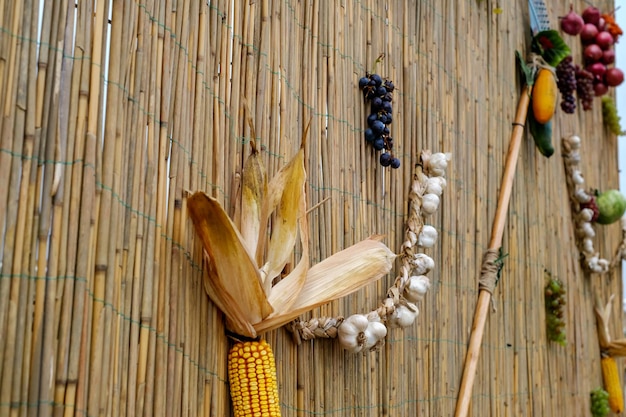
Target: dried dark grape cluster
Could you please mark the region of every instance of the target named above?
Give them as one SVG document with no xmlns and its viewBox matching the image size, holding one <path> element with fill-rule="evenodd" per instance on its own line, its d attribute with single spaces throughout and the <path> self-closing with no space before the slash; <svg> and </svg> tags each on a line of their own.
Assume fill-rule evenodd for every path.
<svg viewBox="0 0 626 417">
<path fill-rule="evenodd" d="M 575 112 L 576 106 L 576 99 L 574 95 L 577 89 L 576 78 L 576 68 L 573 62 L 572 56 L 567 56 L 556 66 L 557 85 L 562 97 L 562 100 L 560 105 L 562 110 L 566 113 L 571 114 Z"/>
<path fill-rule="evenodd" d="M 595 97 L 594 88 L 594 75 L 590 72 L 577 66 L 576 67 L 576 76 L 577 94 L 582 104 L 583 110 L 586 111 L 592 109 L 593 99 Z"/>
<path fill-rule="evenodd" d="M 559 280 L 551 277 L 545 288 L 544 293 L 546 313 L 546 319 L 547 335 L 549 340 L 554 341 L 564 346 L 566 342 L 564 315 L 564 307 L 566 303 L 565 296 L 566 291 L 563 283 Z"/>
<path fill-rule="evenodd" d="M 591 110 L 594 96 L 596 96 L 594 89 L 594 74 L 587 70 L 573 63 L 572 55 L 563 58 L 556 68 L 557 86 L 562 96 L 561 108 L 565 113 L 574 114 L 576 107 L 576 98 L 573 93 L 576 93 L 581 102 L 584 111 Z"/>
<path fill-rule="evenodd" d="M 362 91 L 365 99 L 370 102 L 371 112 L 367 118 L 368 128 L 364 131 L 365 141 L 372 146 L 377 151 L 382 151 L 379 158 L 380 164 L 384 167 L 390 166 L 395 169 L 399 168 L 401 164 L 400 160 L 394 156 L 392 151 L 394 143 L 393 139 L 390 135 L 389 125 L 393 122 L 392 109 L 393 92 L 395 88 L 393 82 L 387 79 L 383 80 L 379 74 L 368 74 L 359 80 L 359 87 Z"/>
</svg>

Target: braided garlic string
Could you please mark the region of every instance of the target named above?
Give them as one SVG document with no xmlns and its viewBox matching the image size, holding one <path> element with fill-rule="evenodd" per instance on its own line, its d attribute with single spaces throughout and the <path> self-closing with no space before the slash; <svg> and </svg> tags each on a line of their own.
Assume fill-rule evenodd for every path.
<svg viewBox="0 0 626 417">
<path fill-rule="evenodd" d="M 352 353 L 365 352 L 378 349 L 383 346 L 388 327 L 397 327 L 404 328 L 413 324 L 419 313 L 416 303 L 423 299 L 430 286 L 430 281 L 426 274 L 434 268 L 435 264 L 433 259 L 422 252 L 424 248 L 433 248 L 438 236 L 437 231 L 433 226 L 426 224 L 426 218 L 435 213 L 438 208 L 442 193 L 446 186 L 445 170 L 452 155 L 441 153 L 433 153 L 425 149 L 420 156 L 420 163 L 416 164 L 409 194 L 409 213 L 406 221 L 405 240 L 401 246 L 399 256 L 401 263 L 400 271 L 393 284 L 388 290 L 386 297 L 380 304 L 378 308 L 365 314 L 354 314 L 346 318 L 340 317 L 329 318 L 325 317 L 311 319 L 307 321 L 297 320 L 291 323 L 290 328 L 297 343 L 316 338 L 338 338 L 342 347 Z"/>
<path fill-rule="evenodd" d="M 583 268 L 589 272 L 604 274 L 616 266 L 622 259 L 626 259 L 626 219 L 622 218 L 621 222 L 622 230 L 622 241 L 611 262 L 601 257 L 594 247 L 594 240 L 596 233 L 592 220 L 594 215 L 593 209 L 584 206 L 592 200 L 593 196 L 583 188 L 584 178 L 579 166 L 581 158 L 579 151 L 581 144 L 580 137 L 573 135 L 562 139 L 562 146 L 567 185 L 573 212 L 572 217 L 575 227 L 575 234 L 577 246 L 581 254 Z"/>
</svg>

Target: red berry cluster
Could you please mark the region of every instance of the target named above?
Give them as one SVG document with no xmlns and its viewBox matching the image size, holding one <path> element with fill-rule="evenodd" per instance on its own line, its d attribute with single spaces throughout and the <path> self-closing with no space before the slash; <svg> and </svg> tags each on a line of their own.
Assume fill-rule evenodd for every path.
<svg viewBox="0 0 626 417">
<path fill-rule="evenodd" d="M 575 76 L 577 84 L 576 90 L 578 97 L 582 102 L 584 110 L 591 110 L 593 97 L 603 96 L 608 92 L 610 87 L 616 87 L 624 81 L 624 74 L 622 70 L 614 66 L 615 60 L 615 54 L 614 45 L 623 33 L 611 14 L 604 14 L 597 8 L 589 5 L 579 16 L 570 5 L 570 12 L 560 20 L 560 25 L 563 32 L 573 36 L 579 36 L 583 46 L 583 65 L 574 65 L 570 62 L 562 65 L 573 66 Z M 560 91 L 565 95 L 571 95 L 572 68 L 561 68 L 563 78 L 562 85 L 567 86 L 566 91 Z M 562 105 L 567 113 L 573 113 L 574 106 L 569 103 Z M 557 78 L 560 70 L 557 66 Z"/>
</svg>

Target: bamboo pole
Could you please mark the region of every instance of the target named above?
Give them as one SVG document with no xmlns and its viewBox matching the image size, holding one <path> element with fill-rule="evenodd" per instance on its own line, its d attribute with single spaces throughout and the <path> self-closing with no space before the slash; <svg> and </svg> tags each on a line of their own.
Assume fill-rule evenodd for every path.
<svg viewBox="0 0 626 417">
<path fill-rule="evenodd" d="M 166 215 L 171 209 L 170 202 L 165 198 L 168 193 L 168 167 L 171 154 L 169 147 L 169 123 L 172 122 L 170 98 L 172 94 L 173 51 L 171 35 L 164 30 L 163 25 L 158 25 L 159 43 L 158 53 L 161 58 L 161 65 L 157 72 L 157 92 L 160 93 L 159 114 L 160 127 L 159 132 L 159 161 L 157 187 L 158 203 L 156 213 L 156 220 L 160 228 L 157 234 L 164 237 L 159 240 L 158 272 L 158 290 L 156 310 L 156 332 L 159 337 L 168 338 L 169 317 L 167 313 L 169 308 L 167 295 L 169 291 L 169 280 L 171 241 L 165 237 L 171 236 Z M 168 376 L 167 361 L 167 343 L 156 343 L 154 376 L 155 380 L 153 409 L 155 416 L 166 416 L 167 381 Z M 168 2 L 161 2 L 159 10 L 159 22 L 166 22 L 167 27 L 172 27 L 170 19 L 172 15 L 167 12 L 171 7 Z"/>
<path fill-rule="evenodd" d="M 23 239 L 25 223 L 24 206 L 20 215 L 20 202 L 25 203 L 25 185 L 21 180 L 22 175 L 27 176 L 29 172 L 21 172 L 21 165 L 18 158 L 12 158 L 8 175 L 8 192 L 1 197 L 8 202 L 6 212 L 1 215 L 0 222 L 5 222 L 5 242 L 2 270 L 8 272 L 10 285 L 10 290 L 8 298 L 8 328 L 4 329 L 5 344 L 1 377 L 0 403 L 11 402 L 13 394 L 20 385 L 19 371 L 16 367 L 20 365 L 23 348 L 23 341 L 18 332 L 25 305 L 22 295 L 21 264 L 24 243 Z M 26 81 L 28 60 L 26 55 L 29 49 L 24 45 L 16 41 L 11 49 L 10 68 L 10 82 L 5 100 L 5 114 L 10 115 L 9 121 L 4 128 L 12 128 L 12 152 L 21 156 L 23 152 L 24 141 L 26 98 Z M 17 5 L 13 12 L 14 23 L 13 27 L 14 33 L 24 36 L 24 31 L 29 29 L 25 24 L 21 9 L 27 4 Z"/>
<path fill-rule="evenodd" d="M 26 213 L 33 213 L 36 205 L 36 195 L 37 183 L 36 179 L 37 165 L 31 162 L 36 159 L 39 146 L 36 125 L 37 121 L 36 116 L 38 86 L 37 82 L 37 46 L 33 42 L 29 46 L 29 67 L 25 70 L 28 74 L 26 106 L 27 111 L 26 118 L 24 144 L 25 166 L 23 170 L 23 181 L 28 183 L 25 199 Z M 25 309 L 22 313 L 24 317 L 21 330 L 23 334 L 21 368 L 16 371 L 21 374 L 21 385 L 16 389 L 20 392 L 14 392 L 12 401 L 18 405 L 20 415 L 27 415 L 26 404 L 28 400 L 28 392 L 30 383 L 32 340 L 33 307 L 32 302 L 35 284 L 32 279 L 24 280 L 21 297 L 25 300 L 20 302 L 27 304 Z M 21 260 L 21 270 L 31 278 L 36 275 L 36 271 L 33 253 L 34 253 L 36 238 L 37 216 L 27 216 L 24 234 L 25 251 Z M 27 17 L 33 21 L 38 21 L 38 8 L 31 8 L 31 14 Z M 36 25 L 30 25 L 30 37 L 34 38 L 37 33 Z M 54 242 L 58 240 L 58 234 L 54 234 L 52 246 L 55 247 Z"/>
<path fill-rule="evenodd" d="M 112 225 L 113 213 L 111 193 L 103 189 L 107 187 L 113 188 L 113 172 L 115 141 L 115 126 L 118 121 L 117 108 L 120 104 L 117 85 L 109 84 L 106 90 L 107 102 L 102 104 L 106 112 L 106 121 L 104 125 L 104 137 L 101 144 L 97 145 L 97 162 L 95 200 L 94 204 L 96 221 L 94 259 L 93 294 L 90 351 L 89 360 L 92 365 L 88 376 L 90 387 L 99 386 L 107 381 L 109 375 L 105 371 L 110 363 L 109 353 L 110 344 L 105 342 L 110 331 L 111 324 L 107 304 L 111 300 L 107 295 L 107 287 L 110 291 L 113 266 L 109 264 L 110 249 L 109 245 L 115 241 L 116 230 Z M 119 83 L 119 60 L 122 56 L 119 52 L 120 45 L 119 36 L 120 31 L 114 29 L 111 34 L 112 41 L 109 50 L 100 52 L 109 55 L 108 66 L 109 70 L 108 77 L 115 83 Z M 100 390 L 89 389 L 87 401 L 88 413 L 97 413 L 104 401 Z M 100 18 L 99 24 L 105 26 L 101 19 L 106 19 L 110 12 L 108 2 L 105 6 L 98 4 L 98 10 L 95 15 Z M 116 12 L 112 11 L 114 24 L 113 28 L 118 28 Z M 106 56 L 101 57 L 105 62 Z"/>
<path fill-rule="evenodd" d="M 504 228 L 506 221 L 518 156 L 524 131 L 524 127 L 532 90 L 532 86 L 526 86 L 521 95 L 518 103 L 504 169 L 491 236 L 488 249 L 497 250 L 501 247 Z M 472 387 L 476 375 L 476 371 L 485 324 L 491 298 L 491 294 L 488 290 L 480 289 L 478 298 L 467 352 L 455 412 L 455 417 L 464 417 L 468 415 Z"/>
<path fill-rule="evenodd" d="M 11 276 L 14 250 L 14 220 L 10 219 L 16 216 L 16 209 L 15 204 L 9 205 L 10 200 L 15 200 L 15 185 L 20 167 L 16 159 L 8 152 L 1 152 L 0 157 L 0 166 L 4 175 L 0 175 L 0 224 L 4 227 L 6 223 L 5 241 L 2 264 L 0 270 L 3 275 Z M 10 41 L 8 60 L 5 65 L 7 75 L 5 80 L 6 91 L 2 106 L 2 136 L 0 140 L 0 148 L 13 151 L 15 145 L 14 142 L 22 138 L 17 138 L 11 133 L 14 128 L 16 107 L 13 102 L 17 94 L 19 64 L 17 60 L 19 44 L 18 37 L 14 36 Z M 10 401 L 10 389 L 12 373 L 6 371 L 12 364 L 14 351 L 13 340 L 9 335 L 0 342 L 0 373 L 2 377 L 0 381 L 0 402 Z M 15 323 L 14 303 L 4 303 L 0 308 L 0 333 L 7 336 L 10 331 L 9 326 Z M 14 1 L 11 14 L 10 32 L 17 35 L 20 31 L 23 3 Z M 0 280 L 0 300 L 14 299 L 15 295 L 11 288 L 19 284 L 14 276 L 13 278 Z"/>
<path fill-rule="evenodd" d="M 35 318 L 41 313 L 47 320 L 54 316 L 54 327 L 47 328 L 44 337 L 37 340 L 46 351 L 42 354 L 41 364 L 37 361 L 34 365 L 50 371 L 49 395 L 54 401 L 52 412 L 55 416 L 62 416 L 65 411 L 63 407 L 68 379 L 68 351 L 63 349 L 54 350 L 52 341 L 58 340 L 58 346 L 68 346 L 73 302 L 72 296 L 75 280 L 75 273 L 77 222 L 75 221 L 77 200 L 76 189 L 71 186 L 80 168 L 67 163 L 60 188 L 55 197 L 55 211 L 59 216 L 55 218 L 60 235 L 58 243 L 53 240 L 54 245 L 50 254 L 51 259 L 57 259 L 58 265 L 55 269 L 52 262 L 50 272 L 69 278 L 60 281 L 45 295 L 51 300 L 59 294 L 58 300 L 45 305 L 45 311 L 39 302 L 35 306 Z M 49 89 L 51 83 L 45 84 L 45 77 L 38 86 L 45 91 L 45 99 L 50 102 L 53 111 L 44 111 L 42 99 L 41 109 L 38 105 L 38 122 L 41 127 L 41 154 L 50 157 L 43 149 L 52 129 L 48 128 L 48 119 L 58 113 L 59 124 L 59 133 L 67 137 L 63 160 L 68 161 L 74 160 L 75 154 L 77 114 L 78 110 L 79 78 L 76 74 L 81 65 L 75 65 L 70 42 L 64 42 L 63 54 L 65 58 L 59 64 L 60 55 L 58 51 L 48 74 L 56 74 L 57 69 L 61 64 L 61 84 L 64 92 L 59 98 L 59 111 L 54 111 L 54 97 Z M 57 44 L 57 35 L 62 39 L 69 39 L 76 29 L 75 7 L 67 2 L 58 2 L 58 9 L 53 9 L 56 16 L 51 44 Z M 39 229 L 40 251 L 46 240 L 47 227 L 44 221 L 46 211 L 45 204 Z M 48 190 L 47 177 L 39 187 Z M 38 280 L 37 289 L 38 294 L 42 291 Z M 33 389 L 32 399 L 39 394 Z M 41 179 L 41 171 L 37 175 Z M 53 363 L 57 364 L 52 370 Z M 60 32 L 62 26 L 64 30 Z"/>
</svg>

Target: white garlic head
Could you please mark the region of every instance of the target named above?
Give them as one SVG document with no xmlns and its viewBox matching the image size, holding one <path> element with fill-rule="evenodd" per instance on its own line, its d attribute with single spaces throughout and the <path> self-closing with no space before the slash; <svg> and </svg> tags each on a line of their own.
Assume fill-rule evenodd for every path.
<svg viewBox="0 0 626 417">
<path fill-rule="evenodd" d="M 572 150 L 576 150 L 576 149 L 580 148 L 581 140 L 579 136 L 574 135 L 567 137 L 567 140 L 569 143 Z"/>
<path fill-rule="evenodd" d="M 341 346 L 351 353 L 357 353 L 362 350 L 366 340 L 365 332 L 368 326 L 369 322 L 366 316 L 362 314 L 354 314 L 344 320 L 339 327 L 337 336 Z"/>
<path fill-rule="evenodd" d="M 437 230 L 432 226 L 428 225 L 424 225 L 418 236 L 418 245 L 422 247 L 429 248 L 433 247 L 435 245 L 438 235 Z"/>
<path fill-rule="evenodd" d="M 585 208 L 581 210 L 579 214 L 581 220 L 584 221 L 589 222 L 592 220 L 594 213 L 592 209 L 590 208 Z"/>
<path fill-rule="evenodd" d="M 430 281 L 428 277 L 424 275 L 414 275 L 409 278 L 404 288 L 403 293 L 404 298 L 412 302 L 416 302 L 422 299 L 431 286 Z"/>
<path fill-rule="evenodd" d="M 435 266 L 434 260 L 426 254 L 420 253 L 416 253 L 411 261 L 411 265 L 415 274 L 420 275 L 425 274 L 431 271 Z"/>
<path fill-rule="evenodd" d="M 582 185 L 584 182 L 584 178 L 580 170 L 573 170 L 571 173 L 571 177 L 574 184 L 578 185 Z"/>
<path fill-rule="evenodd" d="M 429 177 L 426 182 L 426 188 L 425 193 L 430 194 L 434 194 L 441 197 L 443 190 L 446 186 L 446 181 L 445 177 L 441 176 L 436 176 L 434 177 Z"/>
<path fill-rule="evenodd" d="M 423 213 L 429 215 L 435 213 L 439 206 L 440 200 L 438 195 L 429 193 L 422 196 L 422 206 L 421 208 Z"/>
<path fill-rule="evenodd" d="M 419 311 L 416 305 L 411 303 L 407 303 L 399 305 L 390 317 L 389 320 L 390 327 L 396 327 L 405 328 L 413 324 L 419 313 Z"/>
<path fill-rule="evenodd" d="M 588 261 L 588 268 L 592 271 L 598 273 L 604 273 L 608 271 L 609 266 L 609 262 L 605 259 L 600 258 L 597 256 L 592 256 Z"/>
<path fill-rule="evenodd" d="M 589 238 L 584 238 L 583 241 L 582 246 L 583 244 L 583 251 L 588 254 L 593 254 L 594 252 L 593 240 Z"/>
<path fill-rule="evenodd" d="M 445 175 L 445 170 L 447 166 L 448 162 L 451 158 L 451 153 L 443 153 L 439 152 L 431 155 L 428 161 L 428 166 L 427 168 L 429 173 L 434 176 L 441 176 Z"/>
<path fill-rule="evenodd" d="M 578 234 L 583 237 L 591 238 L 595 237 L 595 231 L 591 223 L 589 222 L 581 222 L 577 230 Z"/>
<path fill-rule="evenodd" d="M 575 192 L 575 197 L 579 203 L 586 203 L 590 201 L 592 197 L 585 191 L 582 189 L 577 189 Z"/>
<path fill-rule="evenodd" d="M 381 322 L 377 321 L 371 321 L 364 332 L 365 342 L 362 349 L 367 350 L 375 348 L 381 345 L 387 333 L 387 329 L 385 325 Z"/>
</svg>

